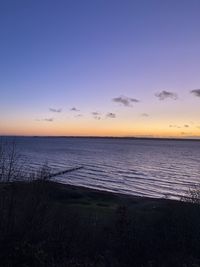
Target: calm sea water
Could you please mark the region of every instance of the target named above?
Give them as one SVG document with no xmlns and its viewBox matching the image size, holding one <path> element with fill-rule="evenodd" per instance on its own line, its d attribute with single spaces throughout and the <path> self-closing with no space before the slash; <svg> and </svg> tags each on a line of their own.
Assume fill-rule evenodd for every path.
<svg viewBox="0 0 200 267">
<path fill-rule="evenodd" d="M 153 197 L 164 197 L 177 198 L 185 193 L 189 188 L 196 184 L 200 183 L 200 141 L 150 140 L 128 139 L 85 138 L 45 138 L 19 137 L 15 139 L 18 151 L 21 155 L 21 159 L 29 170 L 35 170 L 45 163 L 49 165 L 53 171 L 61 171 L 71 167 L 82 166 L 84 168 L 55 178 L 62 183 L 77 185 L 128 194 Z"/>
</svg>

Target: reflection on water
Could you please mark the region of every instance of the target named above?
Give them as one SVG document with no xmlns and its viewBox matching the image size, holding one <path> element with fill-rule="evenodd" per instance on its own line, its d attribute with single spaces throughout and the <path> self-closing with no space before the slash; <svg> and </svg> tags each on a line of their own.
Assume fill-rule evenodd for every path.
<svg viewBox="0 0 200 267">
<path fill-rule="evenodd" d="M 185 193 L 186 190 L 193 185 L 200 182 L 200 142 L 196 141 L 155 140 L 123 139 L 85 138 L 47 138 L 17 137 L 15 140 L 21 155 L 21 159 L 25 164 L 29 170 L 34 170 L 46 162 L 55 171 L 59 171 L 76 166 L 84 166 L 84 168 L 55 178 L 61 182 L 78 185 L 124 193 L 145 196 L 161 197 L 165 196 L 176 197 Z"/>
</svg>

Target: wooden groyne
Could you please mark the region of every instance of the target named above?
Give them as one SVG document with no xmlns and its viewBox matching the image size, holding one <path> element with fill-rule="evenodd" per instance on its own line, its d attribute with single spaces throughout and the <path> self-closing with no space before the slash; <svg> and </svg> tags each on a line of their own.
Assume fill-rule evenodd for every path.
<svg viewBox="0 0 200 267">
<path fill-rule="evenodd" d="M 60 172 L 53 173 L 49 175 L 47 176 L 49 177 L 45 177 L 49 179 L 50 178 L 51 178 L 61 175 L 71 172 L 78 170 L 83 168 L 83 166 L 78 166 L 80 167 L 75 167 L 62 171 L 58 171 Z"/>
</svg>

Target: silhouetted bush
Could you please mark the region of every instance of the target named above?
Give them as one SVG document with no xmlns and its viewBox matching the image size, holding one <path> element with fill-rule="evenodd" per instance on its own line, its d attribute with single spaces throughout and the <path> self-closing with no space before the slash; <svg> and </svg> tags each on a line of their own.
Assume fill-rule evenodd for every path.
<svg viewBox="0 0 200 267">
<path fill-rule="evenodd" d="M 184 202 L 188 202 L 196 204 L 200 204 L 200 185 L 196 185 L 196 186 L 191 187 L 193 188 L 189 188 L 189 189 L 185 196 L 181 197 L 181 199 L 180 200 Z"/>
<path fill-rule="evenodd" d="M 22 167 L 20 163 L 19 162 L 19 155 L 17 151 L 16 145 L 14 141 L 9 143 L 6 142 L 1 140 L 0 143 L 0 182 L 8 182 L 13 181 L 22 177 L 23 173 L 22 172 Z"/>
</svg>

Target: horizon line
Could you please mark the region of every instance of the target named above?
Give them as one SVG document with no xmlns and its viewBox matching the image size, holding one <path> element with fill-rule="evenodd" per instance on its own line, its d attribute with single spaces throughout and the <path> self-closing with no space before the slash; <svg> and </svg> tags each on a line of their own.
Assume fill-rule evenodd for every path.
<svg viewBox="0 0 200 267">
<path fill-rule="evenodd" d="M 0 137 L 13 137 L 13 138 L 17 137 L 42 138 L 95 138 L 114 139 L 139 139 L 164 140 L 185 140 L 200 141 L 200 136 L 196 137 L 198 136 L 191 137 L 193 136 L 177 137 L 165 137 L 147 136 L 107 136 L 83 135 L 4 135 L 6 134 L 2 135 L 0 133 Z"/>
</svg>

